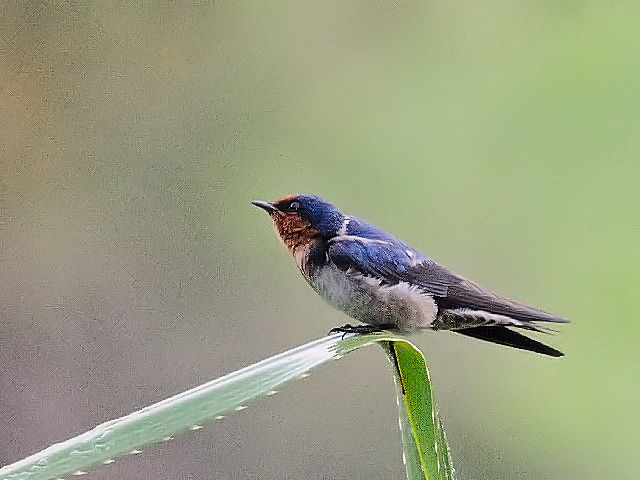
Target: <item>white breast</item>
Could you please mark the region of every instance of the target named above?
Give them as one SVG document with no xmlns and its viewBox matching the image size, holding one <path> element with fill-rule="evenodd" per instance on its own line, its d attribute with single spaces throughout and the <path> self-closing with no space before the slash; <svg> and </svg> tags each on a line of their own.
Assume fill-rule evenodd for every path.
<svg viewBox="0 0 640 480">
<path fill-rule="evenodd" d="M 330 264 L 316 271 L 308 280 L 312 287 L 331 304 L 361 322 L 376 325 L 387 325 L 392 324 L 402 331 L 414 331 L 418 329 L 430 327 L 437 314 L 437 307 L 432 296 L 414 285 L 404 282 L 394 285 L 381 285 L 381 280 L 350 271 L 345 272 Z"/>
</svg>

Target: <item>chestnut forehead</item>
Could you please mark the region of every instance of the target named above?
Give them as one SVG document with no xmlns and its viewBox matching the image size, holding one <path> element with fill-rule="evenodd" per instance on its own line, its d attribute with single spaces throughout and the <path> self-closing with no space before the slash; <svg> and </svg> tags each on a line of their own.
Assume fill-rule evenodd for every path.
<svg viewBox="0 0 640 480">
<path fill-rule="evenodd" d="M 277 199 L 274 203 L 279 204 L 277 203 L 285 202 L 289 202 L 297 198 L 297 194 L 290 194 L 281 197 Z"/>
</svg>

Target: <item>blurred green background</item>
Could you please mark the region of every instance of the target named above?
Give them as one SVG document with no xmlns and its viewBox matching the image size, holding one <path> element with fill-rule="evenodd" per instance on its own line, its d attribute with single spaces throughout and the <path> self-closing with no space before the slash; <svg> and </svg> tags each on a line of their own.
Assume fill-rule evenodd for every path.
<svg viewBox="0 0 640 480">
<path fill-rule="evenodd" d="M 508 296 L 566 316 L 575 322 L 545 340 L 568 355 L 554 360 L 439 332 L 413 337 L 427 357 L 459 478 L 636 479 L 640 473 L 639 324 L 635 309 L 640 286 L 640 12 L 637 2 L 388 2 L 277 2 L 211 3 L 11 2 L 0 7 L 0 165 L 1 209 L 0 464 L 11 462 L 105 421 L 317 337 L 348 320 L 321 301 L 302 280 L 264 215 L 248 202 L 294 192 L 318 193 L 348 212 L 382 226 L 446 266 Z M 404 478 L 395 401 L 388 361 L 373 347 L 330 366 L 220 422 L 91 472 L 91 478 Z"/>
</svg>

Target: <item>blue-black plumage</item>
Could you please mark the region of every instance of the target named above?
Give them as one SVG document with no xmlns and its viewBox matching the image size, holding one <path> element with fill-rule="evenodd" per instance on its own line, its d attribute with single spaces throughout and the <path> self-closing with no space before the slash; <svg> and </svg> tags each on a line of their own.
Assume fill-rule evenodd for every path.
<svg viewBox="0 0 640 480">
<path fill-rule="evenodd" d="M 343 214 L 332 204 L 314 195 L 299 194 L 282 197 L 275 202 L 255 201 L 251 202 L 269 213 L 281 241 L 293 255 L 299 269 L 312 288 L 331 304 L 365 325 L 364 329 L 394 329 L 406 333 L 427 329 L 452 331 L 476 338 L 552 356 L 563 356 L 561 352 L 514 331 L 507 327 L 544 332 L 548 330 L 535 322 L 567 323 L 566 319 L 502 297 L 448 270 L 383 230 L 356 217 Z M 350 327 L 345 330 L 362 331 L 363 327 Z"/>
</svg>

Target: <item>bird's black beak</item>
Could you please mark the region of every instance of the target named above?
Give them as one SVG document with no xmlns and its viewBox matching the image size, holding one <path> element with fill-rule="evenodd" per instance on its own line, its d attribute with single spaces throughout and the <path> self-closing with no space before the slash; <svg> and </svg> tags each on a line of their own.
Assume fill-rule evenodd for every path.
<svg viewBox="0 0 640 480">
<path fill-rule="evenodd" d="M 281 213 L 281 211 L 271 203 L 263 201 L 252 201 L 251 203 L 256 206 L 261 208 L 271 215 L 271 214 L 276 213 Z"/>
</svg>

